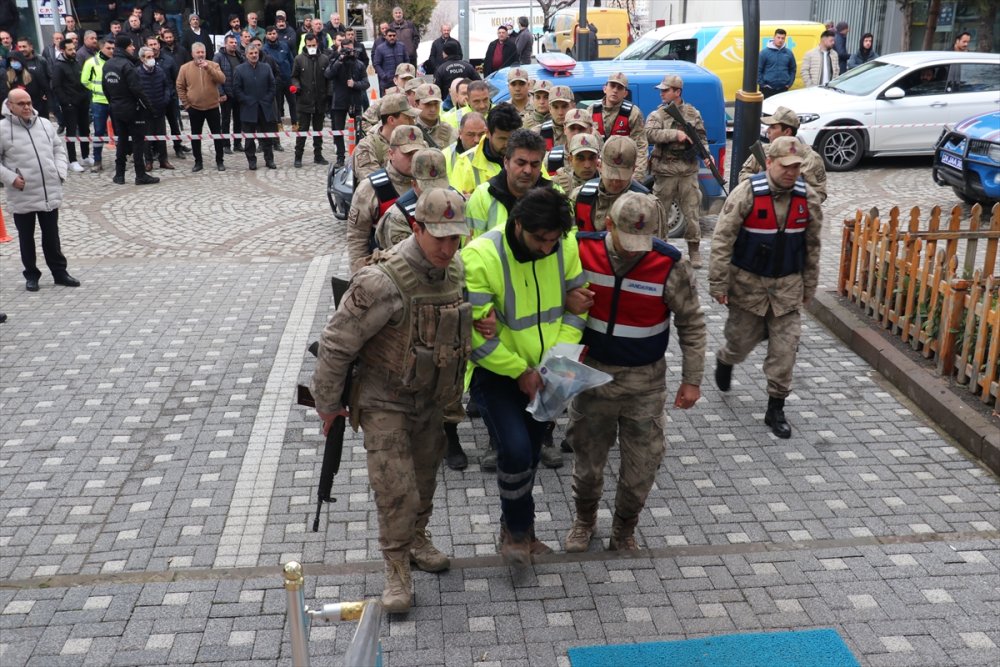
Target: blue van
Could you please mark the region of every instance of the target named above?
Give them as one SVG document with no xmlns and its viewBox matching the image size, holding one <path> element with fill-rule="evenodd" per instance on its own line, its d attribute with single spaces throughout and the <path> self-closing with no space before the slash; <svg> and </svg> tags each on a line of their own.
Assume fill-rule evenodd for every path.
<svg viewBox="0 0 1000 667">
<path fill-rule="evenodd" d="M 720 78 L 699 65 L 679 60 L 663 61 L 614 61 L 578 62 L 569 75 L 559 75 L 538 65 L 522 65 L 531 78 L 549 80 L 554 85 L 567 85 L 573 90 L 577 106 L 583 109 L 603 97 L 603 88 L 610 75 L 622 71 L 629 79 L 628 99 L 637 104 L 646 118 L 661 105 L 660 91 L 656 87 L 668 73 L 678 75 L 684 80 L 683 102 L 695 105 L 703 117 L 709 149 L 724 177 L 726 146 L 726 118 L 722 84 Z M 699 175 L 700 186 L 704 195 L 702 205 L 705 210 L 724 199 L 721 189 L 709 170 L 702 165 Z M 497 91 L 492 98 L 494 103 L 508 101 L 510 97 L 506 79 L 508 69 L 502 69 L 486 79 Z M 671 223 L 675 216 L 671 212 Z"/>
</svg>

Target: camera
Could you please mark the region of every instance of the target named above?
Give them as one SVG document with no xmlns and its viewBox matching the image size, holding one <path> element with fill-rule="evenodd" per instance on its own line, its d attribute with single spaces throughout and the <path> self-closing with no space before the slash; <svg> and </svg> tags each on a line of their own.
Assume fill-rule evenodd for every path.
<svg viewBox="0 0 1000 667">
<path fill-rule="evenodd" d="M 348 59 L 356 57 L 356 51 L 352 48 L 342 48 L 340 52 L 341 59 Z"/>
</svg>

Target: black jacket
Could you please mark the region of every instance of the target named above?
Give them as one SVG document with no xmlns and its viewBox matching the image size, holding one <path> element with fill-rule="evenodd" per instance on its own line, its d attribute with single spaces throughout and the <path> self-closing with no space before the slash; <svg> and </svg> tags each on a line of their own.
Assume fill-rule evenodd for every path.
<svg viewBox="0 0 1000 667">
<path fill-rule="evenodd" d="M 9 58 L 20 60 L 23 70 L 30 74 L 32 80 L 26 85 L 26 90 L 29 94 L 36 109 L 43 103 L 42 98 L 51 96 L 51 77 L 48 61 L 36 54 L 30 59 L 26 58 L 21 54 L 12 52 Z"/>
<path fill-rule="evenodd" d="M 90 98 L 90 91 L 81 83 L 81 75 L 82 65 L 75 60 L 68 60 L 60 54 L 56 60 L 53 75 L 52 89 L 63 107 L 72 106 L 89 106 Z"/>
<path fill-rule="evenodd" d="M 435 84 L 440 88 L 442 96 L 448 96 L 450 93 L 450 87 L 453 81 L 458 78 L 467 78 L 471 80 L 480 80 L 481 78 L 476 69 L 469 62 L 462 60 L 446 60 L 438 67 L 434 73 Z"/>
<path fill-rule="evenodd" d="M 460 43 L 455 39 L 450 37 L 446 39 L 443 36 L 433 40 L 428 60 L 429 68 L 424 70 L 427 72 L 434 72 L 445 60 L 444 45 L 450 43 L 454 44 L 458 48 L 457 55 L 453 60 L 463 60 L 463 52 Z"/>
<path fill-rule="evenodd" d="M 168 47 L 165 43 L 161 43 L 161 54 L 169 55 L 175 62 L 177 73 L 180 67 L 191 59 L 190 54 L 190 50 L 185 48 L 181 43 L 175 41 L 172 49 Z M 207 58 L 211 60 L 211 55 L 207 54 Z"/>
<path fill-rule="evenodd" d="M 327 81 L 324 75 L 329 62 L 328 56 L 320 53 L 312 57 L 306 53 L 301 53 L 295 58 L 292 73 L 292 83 L 297 89 L 296 95 L 297 111 L 307 113 L 321 113 L 326 111 L 328 103 Z"/>
<path fill-rule="evenodd" d="M 516 47 L 512 39 L 508 39 L 503 44 L 503 59 L 500 68 L 494 69 L 492 65 L 494 52 L 499 44 L 499 39 L 491 42 L 487 49 L 485 58 L 483 62 L 483 75 L 486 76 L 499 69 L 518 65 L 518 56 Z"/>
<path fill-rule="evenodd" d="M 170 85 L 169 77 L 159 64 L 151 70 L 147 70 L 144 66 L 140 65 L 136 70 L 143 90 L 150 102 L 150 115 L 156 119 L 165 116 L 167 105 L 171 99 L 170 91 L 176 87 Z"/>
<path fill-rule="evenodd" d="M 200 34 L 195 34 L 190 28 L 186 28 L 183 33 L 182 48 L 189 54 L 194 43 L 202 43 L 206 48 L 206 58 L 210 60 L 214 59 L 215 49 L 214 44 L 206 27 L 202 25 Z"/>
<path fill-rule="evenodd" d="M 331 109 L 344 110 L 354 107 L 360 112 L 366 98 L 366 91 L 370 86 L 364 64 L 357 58 L 345 59 L 339 56 L 330 62 L 325 71 L 325 76 L 332 84 Z M 346 86 L 349 79 L 353 79 L 354 83 L 353 87 Z"/>
<path fill-rule="evenodd" d="M 117 120 L 131 121 L 140 116 L 145 117 L 149 115 L 152 105 L 141 85 L 137 71 L 138 60 L 123 49 L 115 48 L 113 57 L 103 64 L 102 86 L 112 117 Z"/>
<path fill-rule="evenodd" d="M 276 87 L 274 72 L 269 64 L 259 60 L 256 66 L 248 62 L 244 62 L 236 68 L 233 81 L 233 92 L 240 105 L 240 118 L 242 122 L 252 123 L 277 122 L 276 110 L 274 102 Z"/>
</svg>

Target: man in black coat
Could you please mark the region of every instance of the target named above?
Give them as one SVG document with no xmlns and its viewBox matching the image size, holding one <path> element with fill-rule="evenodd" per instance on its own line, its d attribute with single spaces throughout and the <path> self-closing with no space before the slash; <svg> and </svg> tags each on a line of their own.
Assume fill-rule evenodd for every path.
<svg viewBox="0 0 1000 667">
<path fill-rule="evenodd" d="M 200 43 L 204 45 L 206 50 L 206 57 L 209 61 L 214 59 L 215 49 L 214 43 L 207 29 L 202 27 L 199 15 L 192 13 L 189 17 L 189 27 L 183 31 L 182 49 L 189 52 L 194 43 Z"/>
<path fill-rule="evenodd" d="M 367 96 L 365 92 L 370 86 L 365 67 L 353 47 L 343 46 L 340 51 L 330 62 L 325 71 L 325 77 L 332 82 L 331 117 L 333 130 L 343 131 L 346 126 L 346 119 L 349 115 L 355 118 L 356 124 L 360 122 L 360 116 Z M 343 166 L 345 159 L 345 144 L 343 135 L 336 135 L 334 139 L 336 150 L 336 166 Z"/>
<path fill-rule="evenodd" d="M 51 79 L 49 66 L 47 61 L 35 52 L 33 43 L 28 37 L 22 36 L 17 39 L 17 53 L 12 53 L 10 57 L 19 61 L 26 72 L 30 75 L 31 80 L 25 87 L 32 100 L 32 105 L 42 118 L 47 118 L 50 110 L 49 99 L 51 92 Z"/>
<path fill-rule="evenodd" d="M 433 41 L 431 46 L 430 55 L 427 61 L 428 65 L 425 69 L 426 74 L 435 73 L 438 68 L 446 59 L 445 52 L 446 46 L 450 44 L 457 46 L 456 56 L 451 59 L 458 60 L 463 60 L 463 54 L 461 46 L 459 42 L 450 36 L 452 26 L 449 22 L 441 25 L 441 36 Z M 446 88 L 442 88 L 442 92 L 446 91 Z"/>
<path fill-rule="evenodd" d="M 81 65 L 76 59 L 76 44 L 71 40 L 63 39 L 60 45 L 61 50 L 57 53 L 53 73 L 53 91 L 61 101 L 67 139 L 74 137 L 89 138 L 90 108 L 90 92 L 81 82 Z M 71 170 L 75 172 L 84 172 L 84 166 L 77 162 L 76 141 L 67 141 L 67 152 Z M 82 141 L 80 147 L 82 160 L 87 164 L 93 164 L 88 159 L 90 147 L 90 141 Z"/>
<path fill-rule="evenodd" d="M 145 46 L 139 49 L 138 56 L 140 65 L 137 69 L 141 86 L 150 102 L 149 112 L 147 116 L 149 134 L 162 135 L 166 133 L 166 120 L 168 109 L 172 102 L 172 91 L 176 92 L 176 72 L 173 76 L 173 82 L 163 67 L 157 63 L 156 54 L 151 46 Z M 161 169 L 174 170 L 173 165 L 168 161 L 166 141 L 146 141 L 145 154 L 145 170 L 150 171 L 153 167 L 153 156 L 155 151 Z M 148 41 L 156 44 L 156 37 L 151 37 Z M 172 66 L 172 61 L 164 61 L 168 66 Z"/>
<path fill-rule="evenodd" d="M 233 92 L 240 105 L 240 117 L 242 124 L 242 131 L 246 133 L 259 132 L 274 132 L 277 119 L 275 101 L 276 81 L 273 70 L 270 65 L 261 62 L 260 46 L 253 42 L 245 51 L 246 61 L 235 69 L 233 84 Z M 244 140 L 245 152 L 250 170 L 257 170 L 257 164 L 255 139 L 249 138 Z M 260 139 L 265 159 L 265 164 L 268 169 L 276 169 L 274 160 L 272 138 Z"/>
<path fill-rule="evenodd" d="M 518 59 L 516 47 L 513 41 L 509 39 L 509 34 L 506 27 L 500 26 L 497 31 L 498 38 L 489 44 L 486 53 L 483 64 L 483 75 L 487 76 L 491 73 L 507 67 L 518 65 Z"/>
<path fill-rule="evenodd" d="M 439 87 L 443 94 L 447 95 L 453 81 L 458 78 L 466 78 L 472 80 L 481 80 L 480 76 L 474 67 L 469 63 L 461 59 L 461 49 L 460 45 L 450 43 L 445 45 L 444 60 L 434 73 L 435 84 Z"/>
<path fill-rule="evenodd" d="M 316 34 L 308 34 L 304 40 L 304 51 L 295 58 L 292 73 L 293 94 L 297 94 L 296 101 L 300 130 L 322 130 L 326 111 L 328 107 L 327 83 L 325 71 L 329 63 L 329 57 L 318 50 Z M 324 165 L 329 164 L 322 155 L 322 136 L 313 136 L 314 163 Z M 301 167 L 306 137 L 298 136 L 295 142 L 295 152 L 293 166 L 297 168 Z"/>
<path fill-rule="evenodd" d="M 108 103 L 118 139 L 116 154 L 114 183 L 123 185 L 128 152 L 132 152 L 137 185 L 158 183 L 159 179 L 148 175 L 145 169 L 144 153 L 147 122 L 150 113 L 151 103 L 141 85 L 136 68 L 140 63 L 134 55 L 135 49 L 129 36 L 119 35 L 116 39 L 113 57 L 104 64 L 102 74 L 102 88 Z"/>
</svg>

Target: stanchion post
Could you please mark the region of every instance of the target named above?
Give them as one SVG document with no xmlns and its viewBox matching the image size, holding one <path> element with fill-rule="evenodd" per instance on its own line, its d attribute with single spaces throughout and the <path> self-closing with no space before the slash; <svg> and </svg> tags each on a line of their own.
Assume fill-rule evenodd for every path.
<svg viewBox="0 0 1000 667">
<path fill-rule="evenodd" d="M 301 564 L 295 561 L 290 561 L 283 566 L 284 586 L 287 596 L 287 614 L 292 651 L 293 667 L 310 667 L 308 640 L 308 623 L 307 610 L 305 604 L 303 571 Z"/>
</svg>

